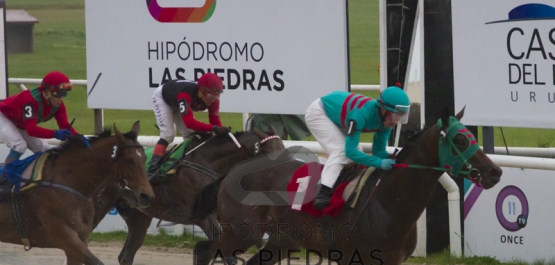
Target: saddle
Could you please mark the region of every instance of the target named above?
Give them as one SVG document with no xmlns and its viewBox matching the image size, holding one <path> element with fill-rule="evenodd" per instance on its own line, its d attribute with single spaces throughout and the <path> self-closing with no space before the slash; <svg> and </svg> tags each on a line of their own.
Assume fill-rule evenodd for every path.
<svg viewBox="0 0 555 265">
<path fill-rule="evenodd" d="M 170 175 L 174 175 L 176 173 L 176 169 L 179 164 L 179 162 L 183 159 L 185 152 L 186 147 L 191 143 L 191 139 L 187 139 L 180 144 L 175 146 L 166 152 L 160 161 L 161 165 L 159 170 L 157 174 L 158 177 L 165 177 Z M 145 168 L 148 169 L 152 156 L 155 147 L 149 147 L 145 149 L 145 154 L 147 155 L 147 159 L 145 164 Z"/>
<path fill-rule="evenodd" d="M 318 183 L 323 165 L 314 162 L 303 165 L 295 171 L 292 178 L 286 189 L 290 192 L 290 204 L 292 209 L 296 211 L 301 211 L 319 217 L 326 215 L 335 216 L 339 214 L 342 210 L 355 207 L 362 189 L 369 179 L 371 175 L 376 169 L 373 167 L 366 167 L 353 163 L 344 167 L 334 187 L 334 191 L 330 199 L 330 203 L 328 207 L 320 211 L 313 208 L 312 204 L 318 189 Z M 303 185 L 301 178 L 305 178 L 310 175 L 309 182 Z"/>
<path fill-rule="evenodd" d="M 3 192 L 11 191 L 16 192 L 23 192 L 36 187 L 38 181 L 42 180 L 42 169 L 50 153 L 39 152 L 22 160 L 15 161 L 0 168 L 1 173 L 0 180 Z"/>
</svg>

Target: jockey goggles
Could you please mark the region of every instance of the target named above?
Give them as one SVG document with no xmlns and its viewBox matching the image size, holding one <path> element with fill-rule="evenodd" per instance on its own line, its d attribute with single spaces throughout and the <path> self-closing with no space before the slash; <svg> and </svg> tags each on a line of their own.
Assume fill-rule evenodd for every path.
<svg viewBox="0 0 555 265">
<path fill-rule="evenodd" d="M 203 91 L 203 95 L 207 97 L 208 99 L 212 100 L 219 99 L 220 97 L 220 95 L 223 91 L 214 90 L 203 86 L 201 86 L 201 88 Z"/>
<path fill-rule="evenodd" d="M 54 97 L 59 98 L 61 98 L 67 96 L 67 91 L 71 91 L 73 87 L 74 86 L 70 83 L 63 83 L 56 86 L 50 86 L 49 89 Z"/>
<path fill-rule="evenodd" d="M 402 124 L 406 124 L 408 121 L 408 116 L 410 110 L 410 106 L 396 105 L 393 109 L 395 110 L 393 111 L 389 111 L 392 122 L 397 123 L 401 122 Z"/>
</svg>

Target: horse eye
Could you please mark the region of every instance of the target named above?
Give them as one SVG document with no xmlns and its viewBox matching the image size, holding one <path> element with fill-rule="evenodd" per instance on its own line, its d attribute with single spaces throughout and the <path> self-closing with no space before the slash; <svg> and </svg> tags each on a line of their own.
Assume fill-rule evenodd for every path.
<svg viewBox="0 0 555 265">
<path fill-rule="evenodd" d="M 134 164 L 135 163 L 133 158 L 129 157 L 125 159 L 125 162 L 129 164 Z"/>
<path fill-rule="evenodd" d="M 469 141 L 464 135 L 458 134 L 456 138 L 455 136 L 455 141 L 456 145 L 460 147 L 465 148 L 468 146 L 469 142 Z"/>
</svg>

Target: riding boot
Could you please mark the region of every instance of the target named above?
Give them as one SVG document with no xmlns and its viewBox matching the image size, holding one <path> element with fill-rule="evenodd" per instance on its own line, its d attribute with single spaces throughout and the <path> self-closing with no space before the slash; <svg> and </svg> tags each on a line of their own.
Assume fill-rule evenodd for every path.
<svg viewBox="0 0 555 265">
<path fill-rule="evenodd" d="M 148 171 L 147 176 L 149 180 L 156 176 L 157 173 L 160 168 L 160 161 L 162 157 L 162 156 L 157 155 L 153 155 L 150 162 Z"/>
<path fill-rule="evenodd" d="M 313 208 L 318 210 L 322 210 L 329 206 L 330 198 L 333 192 L 333 189 L 323 184 L 320 184 L 318 193 L 315 199 L 313 204 Z"/>
</svg>

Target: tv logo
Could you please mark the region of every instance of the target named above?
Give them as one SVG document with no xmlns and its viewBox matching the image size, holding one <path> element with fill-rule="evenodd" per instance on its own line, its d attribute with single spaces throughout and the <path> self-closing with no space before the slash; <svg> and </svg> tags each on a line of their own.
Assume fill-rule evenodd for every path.
<svg viewBox="0 0 555 265">
<path fill-rule="evenodd" d="M 499 193 L 496 202 L 496 213 L 499 223 L 508 231 L 515 232 L 523 228 L 527 225 L 529 214 L 529 207 L 527 199 L 523 191 L 519 188 L 515 186 L 510 185 L 503 188 Z"/>
<path fill-rule="evenodd" d="M 217 0 L 206 0 L 204 5 L 200 7 L 162 7 L 158 4 L 158 0 L 147 0 L 147 7 L 151 15 L 156 21 L 164 23 L 201 23 L 207 21 L 212 15 L 215 9 Z"/>
</svg>

